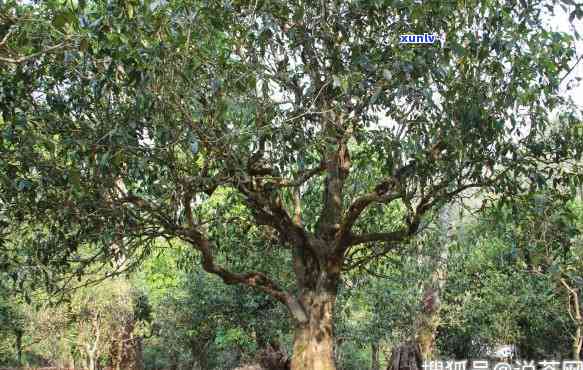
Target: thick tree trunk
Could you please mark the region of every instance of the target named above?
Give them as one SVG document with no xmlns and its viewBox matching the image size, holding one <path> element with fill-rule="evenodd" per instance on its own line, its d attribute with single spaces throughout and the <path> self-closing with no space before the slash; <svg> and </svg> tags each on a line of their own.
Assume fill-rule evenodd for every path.
<svg viewBox="0 0 583 370">
<path fill-rule="evenodd" d="M 332 334 L 325 329 L 323 329 L 319 323 L 315 322 L 305 326 L 296 328 L 294 340 L 292 363 L 291 370 L 336 370 L 333 353 L 333 341 Z"/>
<path fill-rule="evenodd" d="M 333 315 L 333 310 L 336 298 L 335 293 L 311 293 L 306 295 L 302 301 L 308 316 L 308 322 L 296 325 L 293 347 L 293 355 L 291 363 L 291 370 L 336 370 L 334 358 Z"/>
<path fill-rule="evenodd" d="M 420 352 L 423 359 L 430 359 L 434 351 L 436 334 L 439 323 L 440 297 L 441 287 L 436 288 L 432 285 L 427 285 L 424 291 L 421 313 L 417 319 L 417 324 L 416 341 L 419 347 Z"/>
</svg>

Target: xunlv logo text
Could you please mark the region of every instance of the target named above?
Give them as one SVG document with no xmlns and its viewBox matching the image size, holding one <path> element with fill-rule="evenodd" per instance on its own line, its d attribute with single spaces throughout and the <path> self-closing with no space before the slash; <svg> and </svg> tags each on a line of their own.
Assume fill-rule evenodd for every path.
<svg viewBox="0 0 583 370">
<path fill-rule="evenodd" d="M 443 47 L 445 40 L 445 33 L 440 37 L 434 34 L 429 34 L 425 33 L 421 35 L 400 35 L 400 44 L 432 44 L 436 42 L 436 41 L 440 41 Z"/>
</svg>

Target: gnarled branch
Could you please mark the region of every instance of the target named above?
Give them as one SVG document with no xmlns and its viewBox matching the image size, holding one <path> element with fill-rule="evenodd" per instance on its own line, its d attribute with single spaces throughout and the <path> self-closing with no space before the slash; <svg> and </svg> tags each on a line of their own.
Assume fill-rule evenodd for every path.
<svg viewBox="0 0 583 370">
<path fill-rule="evenodd" d="M 339 234 L 339 248 L 347 248 L 350 244 L 350 233 L 354 224 L 368 206 L 374 203 L 388 203 L 401 197 L 401 194 L 396 192 L 390 192 L 384 193 L 375 191 L 366 194 L 356 199 L 351 205 L 345 215 L 341 224 Z"/>
<path fill-rule="evenodd" d="M 183 236 L 191 243 L 191 245 L 201 253 L 202 259 L 202 266 L 205 271 L 219 276 L 226 284 L 240 284 L 248 286 L 267 294 L 285 305 L 296 320 L 301 323 L 305 323 L 308 319 L 304 309 L 296 298 L 282 289 L 271 279 L 261 272 L 235 273 L 229 271 L 216 264 L 212 255 L 213 243 L 205 237 L 196 229 L 189 228 L 188 230 L 184 230 Z"/>
</svg>

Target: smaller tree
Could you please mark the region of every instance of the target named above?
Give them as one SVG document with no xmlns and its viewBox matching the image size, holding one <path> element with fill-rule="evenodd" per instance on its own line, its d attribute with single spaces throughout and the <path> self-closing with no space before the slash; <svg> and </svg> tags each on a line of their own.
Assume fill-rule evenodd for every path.
<svg viewBox="0 0 583 370">
<path fill-rule="evenodd" d="M 25 328 L 26 347 L 32 353 L 48 361 L 32 365 L 48 365 L 62 367 L 74 367 L 82 363 L 82 367 L 92 370 L 99 368 L 100 363 L 107 363 L 111 368 L 129 370 L 143 368 L 141 357 L 141 338 L 140 331 L 141 323 L 148 319 L 148 304 L 126 279 L 117 278 L 103 282 L 96 286 L 87 286 L 69 293 L 60 304 L 54 305 L 41 295 L 30 305 L 26 305 L 26 316 L 28 324 Z"/>
<path fill-rule="evenodd" d="M 567 291 L 567 301 L 568 313 L 575 327 L 575 331 L 572 335 L 573 340 L 572 347 L 572 358 L 577 361 L 580 361 L 581 357 L 581 352 L 583 345 L 583 312 L 581 305 L 580 288 L 576 288 L 568 284 L 566 280 L 562 277 L 561 282 Z"/>
<path fill-rule="evenodd" d="M 533 188 L 531 194 L 509 200 L 500 200 L 472 225 L 460 238 L 450 273 L 452 277 L 446 292 L 446 324 L 440 333 L 441 348 L 449 355 L 458 357 L 481 356 L 494 345 L 516 343 L 520 348 L 522 355 L 527 358 L 544 358 L 558 353 L 550 353 L 550 349 L 558 350 L 560 356 L 577 358 L 579 352 L 577 310 L 575 297 L 581 277 L 581 259 L 580 226 L 572 200 L 555 190 Z M 560 350 L 572 347 L 572 352 Z M 535 305 L 541 309 L 532 310 Z"/>
<path fill-rule="evenodd" d="M 192 256 L 188 254 L 165 253 L 149 259 L 140 272 L 139 280 L 145 281 L 153 307 L 152 336 L 147 339 L 148 357 L 153 366 L 168 367 L 186 367 L 190 369 L 206 369 L 215 366 L 235 366 L 242 362 L 259 362 L 264 358 L 267 362 L 277 358 L 283 358 L 284 350 L 279 342 L 279 334 L 289 330 L 284 310 L 268 297 L 252 295 L 249 290 L 239 286 L 225 286 L 215 277 L 184 267 L 190 265 L 192 261 L 187 262 Z"/>
<path fill-rule="evenodd" d="M 149 306 L 146 298 L 138 293 L 127 280 L 119 279 L 104 282 L 100 286 L 84 289 L 74 296 L 72 304 L 75 311 L 75 320 L 77 324 L 77 338 L 79 346 L 84 349 L 88 369 L 95 370 L 99 358 L 108 362 L 111 367 L 116 370 L 139 370 L 143 368 L 141 341 L 141 336 L 138 331 L 141 323 L 149 319 Z"/>
<path fill-rule="evenodd" d="M 15 300 L 10 298 L 7 292 L 0 283 L 0 364 L 21 366 L 23 361 L 23 339 L 25 323 L 24 322 L 24 316 L 21 305 Z"/>
</svg>

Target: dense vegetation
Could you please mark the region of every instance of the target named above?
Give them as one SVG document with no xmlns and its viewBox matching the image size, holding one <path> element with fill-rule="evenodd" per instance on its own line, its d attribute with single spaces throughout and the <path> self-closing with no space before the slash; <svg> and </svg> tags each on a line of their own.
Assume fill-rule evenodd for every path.
<svg viewBox="0 0 583 370">
<path fill-rule="evenodd" d="M 254 362 L 267 369 L 322 370 L 371 368 L 418 369 L 422 359 L 441 358 L 470 359 L 493 355 L 496 345 L 513 345 L 525 359 L 580 359 L 582 346 L 583 224 L 582 176 L 583 131 L 581 109 L 563 93 L 575 79 L 577 33 L 553 32 L 544 24 L 557 8 L 567 12 L 572 26 L 583 17 L 583 5 L 570 0 L 440 1 L 385 0 L 377 1 L 50 1 L 42 2 L 0 1 L 0 364 L 123 369 L 229 369 Z M 446 33 L 445 45 L 399 45 L 399 34 Z"/>
</svg>

